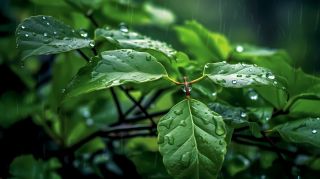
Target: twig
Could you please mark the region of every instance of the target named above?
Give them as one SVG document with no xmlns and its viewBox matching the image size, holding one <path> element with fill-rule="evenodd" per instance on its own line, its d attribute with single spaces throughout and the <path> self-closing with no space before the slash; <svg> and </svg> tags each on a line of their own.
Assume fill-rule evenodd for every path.
<svg viewBox="0 0 320 179">
<path fill-rule="evenodd" d="M 284 115 L 289 114 L 289 111 L 288 110 L 284 111 L 281 110 L 277 111 L 274 113 L 273 113 L 271 118 L 274 118 L 280 115 Z"/>
<path fill-rule="evenodd" d="M 153 116 L 150 116 L 146 110 L 144 110 L 146 109 L 142 107 L 140 103 L 139 103 L 130 95 L 129 91 L 124 89 L 123 87 L 119 86 L 127 95 L 140 109 L 145 115 L 148 119 L 149 118 L 152 124 L 152 126 L 155 126 L 156 125 L 152 117 Z"/>
<path fill-rule="evenodd" d="M 136 106 L 135 104 L 123 115 L 126 116 L 137 107 Z M 139 100 L 138 103 L 140 104 L 144 98 L 146 96 L 142 96 Z"/>
<path fill-rule="evenodd" d="M 125 119 L 125 123 L 131 123 L 143 120 L 149 118 L 146 116 L 137 116 L 139 117 L 128 118 L 126 121 Z M 170 110 L 167 110 L 158 112 L 150 114 L 149 115 L 149 116 L 154 117 L 160 116 L 168 113 L 169 111 Z"/>
<path fill-rule="evenodd" d="M 121 109 L 118 99 L 114 91 L 113 87 L 110 88 L 110 89 L 112 93 L 114 101 L 115 101 L 119 117 L 119 123 L 122 123 L 124 120 L 124 116 Z"/>
<path fill-rule="evenodd" d="M 89 62 L 90 61 L 88 57 L 79 49 L 77 49 L 77 50 L 86 61 Z"/>
<path fill-rule="evenodd" d="M 293 179 L 293 176 L 291 172 L 290 173 L 290 169 L 286 163 L 286 162 L 282 156 L 279 150 L 275 145 L 273 141 L 267 136 L 265 132 L 261 131 L 261 133 L 270 144 L 278 156 L 278 157 L 282 163 L 286 174 L 289 179 Z"/>
<path fill-rule="evenodd" d="M 96 49 L 94 48 L 92 48 L 92 50 L 95 56 L 97 56 L 98 55 Z"/>
<path fill-rule="evenodd" d="M 96 21 L 93 19 L 92 14 L 92 12 L 90 15 L 86 15 L 86 17 L 90 19 L 93 24 L 98 28 L 99 28 L 99 27 Z"/>
</svg>

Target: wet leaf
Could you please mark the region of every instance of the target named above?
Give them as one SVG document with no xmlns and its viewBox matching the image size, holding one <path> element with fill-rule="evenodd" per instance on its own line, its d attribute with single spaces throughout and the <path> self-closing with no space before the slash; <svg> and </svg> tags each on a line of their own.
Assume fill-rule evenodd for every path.
<svg viewBox="0 0 320 179">
<path fill-rule="evenodd" d="M 140 83 L 157 80 L 164 76 L 167 76 L 166 70 L 164 68 L 156 59 L 147 53 L 140 52 L 136 52 L 131 50 L 117 50 L 113 51 L 109 51 L 103 52 L 99 55 L 92 58 L 90 62 L 85 66 L 81 68 L 78 72 L 68 84 L 64 91 L 63 89 L 62 99 L 60 105 L 69 98 L 94 91 L 99 90 L 106 89 L 114 86 L 118 86 L 129 82 Z"/>
<path fill-rule="evenodd" d="M 163 42 L 153 40 L 145 36 L 143 36 L 135 32 L 122 32 L 118 30 L 111 30 L 98 28 L 95 32 L 95 39 L 100 36 L 104 37 L 111 43 L 117 46 L 118 48 L 123 49 L 131 49 L 142 52 L 147 52 L 154 56 L 159 60 L 159 56 L 161 56 L 167 58 L 171 61 L 175 61 L 176 59 L 175 54 L 178 52 L 172 48 L 167 44 Z"/>
<path fill-rule="evenodd" d="M 164 164 L 167 169 L 169 174 L 176 178 L 217 178 L 219 172 L 222 166 L 224 160 L 224 156 L 226 152 L 226 145 L 225 138 L 226 134 L 225 125 L 221 116 L 212 111 L 200 102 L 193 99 L 187 99 L 182 101 L 173 107 L 171 109 L 160 121 L 158 125 L 158 141 L 160 153 L 163 155 Z"/>
<path fill-rule="evenodd" d="M 35 16 L 26 19 L 19 25 L 16 31 L 17 43 L 17 49 L 21 52 L 22 60 L 23 62 L 28 56 L 55 54 L 83 48 L 92 48 L 94 45 L 94 41 L 90 39 L 81 36 L 78 32 L 73 30 L 62 23 L 51 17 L 47 16 Z"/>
<path fill-rule="evenodd" d="M 282 137 L 286 142 L 301 143 L 308 143 L 313 145 L 317 147 L 320 147 L 320 118 L 305 118 L 288 122 L 276 126 L 272 129 L 278 131 Z"/>
<path fill-rule="evenodd" d="M 207 75 L 214 82 L 224 87 L 238 88 L 251 87 L 266 85 L 271 86 L 277 88 L 283 89 L 283 87 L 286 87 L 287 83 L 286 79 L 276 73 L 271 71 L 271 70 L 253 65 L 234 64 L 230 64 L 223 62 L 219 62 L 217 63 L 210 63 L 205 66 L 204 71 L 204 75 Z"/>
</svg>

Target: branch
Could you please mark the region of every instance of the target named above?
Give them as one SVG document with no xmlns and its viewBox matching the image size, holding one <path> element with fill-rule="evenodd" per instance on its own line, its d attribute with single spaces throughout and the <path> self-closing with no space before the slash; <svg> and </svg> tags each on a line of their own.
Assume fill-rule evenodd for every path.
<svg viewBox="0 0 320 179">
<path fill-rule="evenodd" d="M 99 26 L 95 20 L 94 20 L 92 16 L 92 12 L 86 15 L 86 17 L 90 19 L 93 24 L 98 28 L 99 28 Z"/>
<path fill-rule="evenodd" d="M 274 118 L 280 115 L 284 115 L 289 114 L 289 111 L 288 110 L 284 111 L 281 110 L 277 111 L 274 113 L 273 113 L 271 118 Z"/>
<path fill-rule="evenodd" d="M 124 116 L 121 109 L 118 99 L 114 91 L 113 87 L 110 88 L 110 89 L 112 93 L 114 101 L 115 101 L 119 117 L 119 123 L 122 123 L 124 120 Z"/>
<path fill-rule="evenodd" d="M 128 114 L 136 108 L 136 107 L 135 103 L 124 115 L 125 116 L 130 115 Z M 142 96 L 139 100 L 138 103 L 140 104 L 144 98 L 146 96 Z"/>
<path fill-rule="evenodd" d="M 278 156 L 278 157 L 282 163 L 286 174 L 289 179 L 293 179 L 293 176 L 291 172 L 290 173 L 290 169 L 286 163 L 286 162 L 282 156 L 279 150 L 275 145 L 273 141 L 262 131 L 261 132 L 261 133 L 270 144 L 272 147 L 275 153 L 276 152 Z"/>
<path fill-rule="evenodd" d="M 98 55 L 96 49 L 94 48 L 92 48 L 92 50 L 95 56 L 97 56 Z"/>
<path fill-rule="evenodd" d="M 79 49 L 77 49 L 77 50 L 86 61 L 89 62 L 90 61 L 88 57 Z"/>
<path fill-rule="evenodd" d="M 146 110 L 144 110 L 146 109 L 142 107 L 140 103 L 139 103 L 130 95 L 129 91 L 124 89 L 123 87 L 119 86 L 127 95 L 135 104 L 135 105 L 139 107 L 142 112 L 144 113 L 147 118 L 149 118 L 152 124 L 152 126 L 156 126 L 156 125 L 152 117 L 153 116 L 150 116 Z"/>
</svg>

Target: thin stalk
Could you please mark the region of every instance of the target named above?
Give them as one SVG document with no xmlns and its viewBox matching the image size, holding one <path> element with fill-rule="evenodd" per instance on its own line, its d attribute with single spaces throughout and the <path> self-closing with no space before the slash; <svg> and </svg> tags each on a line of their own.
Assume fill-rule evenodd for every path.
<svg viewBox="0 0 320 179">
<path fill-rule="evenodd" d="M 188 83 L 190 84 L 194 83 L 204 78 L 205 77 L 207 76 L 205 75 L 204 75 L 199 78 Z"/>
<path fill-rule="evenodd" d="M 156 124 L 153 119 L 152 116 L 150 116 L 146 110 L 144 110 L 146 109 L 142 107 L 140 103 L 139 103 L 130 95 L 129 91 L 124 89 L 123 87 L 119 86 L 127 95 L 132 101 L 133 102 L 134 102 L 136 106 L 138 106 L 143 113 L 144 113 L 147 118 L 149 118 L 152 124 L 152 126 L 155 126 Z"/>
<path fill-rule="evenodd" d="M 86 61 L 89 62 L 90 61 L 88 57 L 79 49 L 77 49 L 77 50 Z"/>
<path fill-rule="evenodd" d="M 113 96 L 114 101 L 115 101 L 119 117 L 119 123 L 122 123 L 124 120 L 124 116 L 121 109 L 119 101 L 114 91 L 113 87 L 110 88 L 110 89 Z"/>
</svg>

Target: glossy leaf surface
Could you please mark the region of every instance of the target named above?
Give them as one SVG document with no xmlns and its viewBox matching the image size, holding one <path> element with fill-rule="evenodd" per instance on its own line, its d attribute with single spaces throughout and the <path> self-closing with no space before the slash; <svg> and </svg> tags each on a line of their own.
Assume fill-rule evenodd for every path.
<svg viewBox="0 0 320 179">
<path fill-rule="evenodd" d="M 26 59 L 27 57 L 35 55 L 42 55 L 55 54 L 83 48 L 90 48 L 94 47 L 94 41 L 90 39 L 86 38 L 82 36 L 76 31 L 71 29 L 62 23 L 51 17 L 47 16 L 35 16 L 25 19 L 18 27 L 16 33 L 17 41 L 16 39 L 18 49 L 21 53 L 22 61 Z"/>
<path fill-rule="evenodd" d="M 217 63 L 210 63 L 205 66 L 204 71 L 204 75 L 206 75 L 210 78 L 216 83 L 224 87 L 240 88 L 258 86 L 267 85 L 282 89 L 286 89 L 285 87 L 287 84 L 286 79 L 268 69 L 260 67 L 254 65 L 234 64 L 230 64 L 223 62 L 219 62 Z"/>
<path fill-rule="evenodd" d="M 106 89 L 114 86 L 118 86 L 129 82 L 140 83 L 151 81 L 159 79 L 163 76 L 167 75 L 166 71 L 162 65 L 153 57 L 147 53 L 140 52 L 136 52 L 131 50 L 118 50 L 114 51 L 108 51 L 104 52 L 97 56 L 92 58 L 88 64 L 80 69 L 78 72 L 68 84 L 66 88 L 61 92 L 63 93 L 62 98 L 60 105 L 67 99 L 76 96 L 93 91 L 98 90 Z"/>
<path fill-rule="evenodd" d="M 301 143 L 308 143 L 313 145 L 317 147 L 320 147 L 320 119 L 319 117 L 317 118 L 306 118 L 288 122 L 286 123 L 275 126 L 273 130 L 274 130 L 278 131 L 284 140 L 288 142 Z"/>
<path fill-rule="evenodd" d="M 174 106 L 160 121 L 158 125 L 158 141 L 160 152 L 163 156 L 163 160 L 164 164 L 167 169 L 169 174 L 176 178 L 217 178 L 219 172 L 222 166 L 224 159 L 224 155 L 226 152 L 226 145 L 225 138 L 226 132 L 224 123 L 222 117 L 208 108 L 200 102 L 193 99 L 186 99 Z"/>
</svg>

